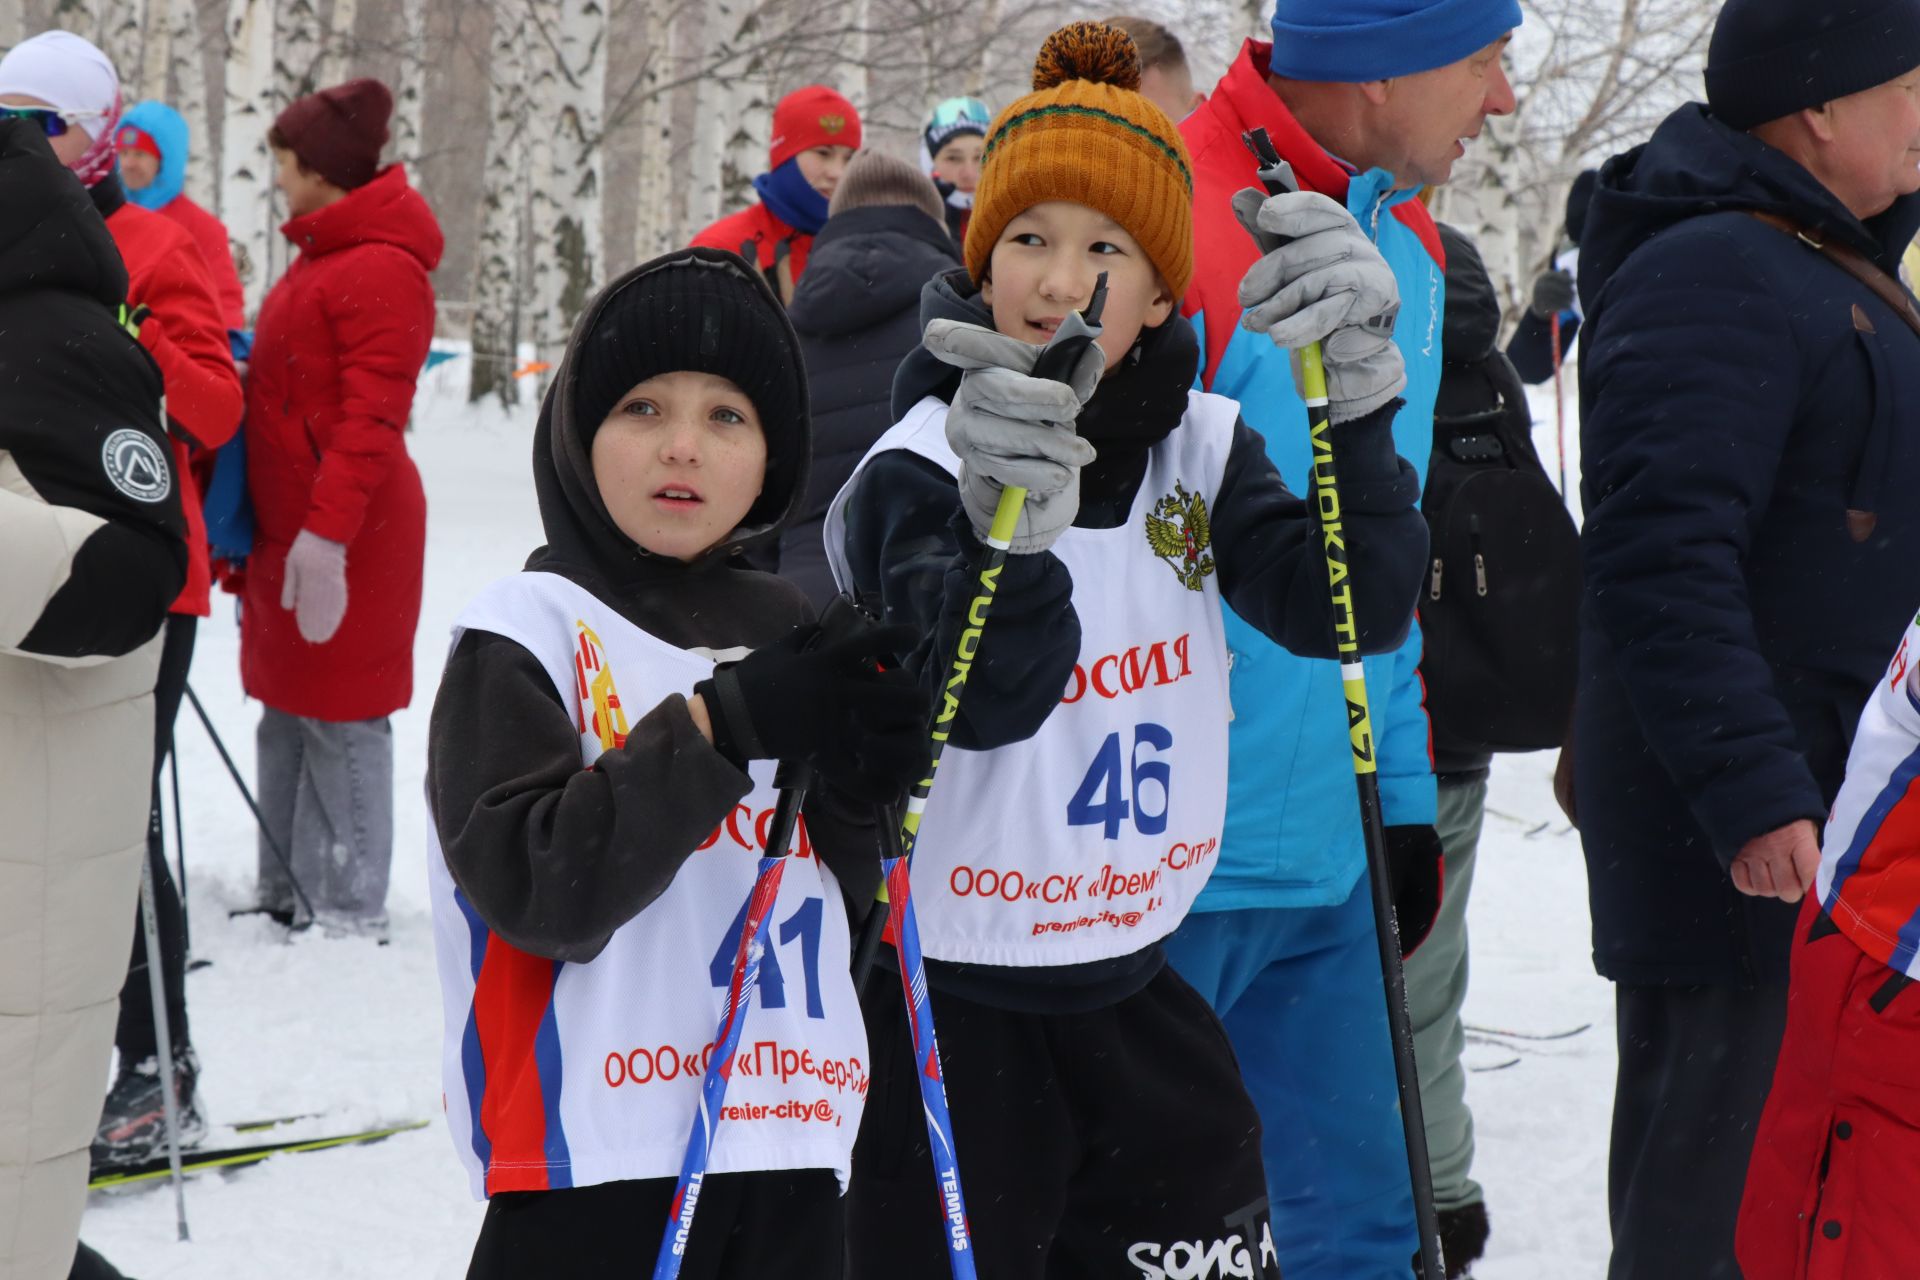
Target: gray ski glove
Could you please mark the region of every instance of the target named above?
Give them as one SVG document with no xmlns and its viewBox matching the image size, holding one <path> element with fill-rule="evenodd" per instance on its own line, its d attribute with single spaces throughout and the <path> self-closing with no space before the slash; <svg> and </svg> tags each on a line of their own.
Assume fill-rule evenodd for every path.
<svg viewBox="0 0 1920 1280">
<path fill-rule="evenodd" d="M 1296 352 L 1320 341 L 1328 381 L 1330 418 L 1335 424 L 1371 414 L 1394 399 L 1407 386 L 1403 358 L 1391 339 L 1400 304 L 1398 285 L 1389 266 L 1346 207 L 1316 192 L 1287 192 L 1269 197 L 1256 189 L 1245 189 L 1233 198 L 1234 214 L 1265 251 L 1243 278 L 1238 292 L 1246 329 L 1267 334 L 1276 345 Z M 1293 360 L 1296 386 L 1301 385 L 1298 356 Z"/>
<path fill-rule="evenodd" d="M 1074 423 L 1081 408 L 1097 389 L 1105 364 L 1099 345 L 1090 345 L 1068 384 L 1030 376 L 1043 349 L 977 325 L 940 319 L 929 323 L 923 345 L 937 358 L 964 371 L 946 420 L 947 441 L 961 461 L 959 487 L 964 505 L 978 537 L 986 539 L 1002 489 L 1021 486 L 1029 493 L 1009 549 L 1016 554 L 1032 554 L 1046 551 L 1078 514 L 1080 469 L 1097 456 L 1093 446 L 1075 434 Z"/>
<path fill-rule="evenodd" d="M 1530 304 L 1532 313 L 1543 320 L 1572 309 L 1576 299 L 1576 284 L 1573 274 L 1563 269 L 1554 269 L 1541 274 L 1533 283 Z"/>
</svg>

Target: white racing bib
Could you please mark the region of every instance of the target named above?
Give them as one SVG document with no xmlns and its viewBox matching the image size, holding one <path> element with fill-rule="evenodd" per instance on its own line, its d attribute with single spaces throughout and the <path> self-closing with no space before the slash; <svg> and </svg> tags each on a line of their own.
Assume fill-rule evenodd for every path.
<svg viewBox="0 0 1920 1280">
<path fill-rule="evenodd" d="M 1226 647 L 1209 514 L 1219 491 L 1238 413 L 1233 401 L 1195 392 L 1180 426 L 1150 453 L 1147 471 L 1126 523 L 1110 530 L 1069 528 L 1052 548 L 1071 573 L 1083 647 L 1061 703 L 1031 739 L 985 753 L 947 747 L 927 809 L 913 864 L 914 894 L 925 955 L 944 960 L 1019 967 L 1065 966 L 1127 955 L 1167 935 L 1181 922 L 1214 867 L 1224 820 L 1229 709 Z M 827 550 L 840 583 L 846 584 L 844 504 L 867 461 L 887 450 L 908 449 L 957 474 L 959 463 L 944 439 L 945 403 L 928 398 L 876 443 L 830 508 L 826 528 Z"/>
<path fill-rule="evenodd" d="M 591 963 L 569 964 L 527 955 L 491 933 L 452 881 L 431 822 L 429 870 L 444 1013 L 443 1077 L 448 1123 L 477 1195 L 678 1176 L 731 973 L 740 925 L 776 804 L 770 762 L 753 762 L 754 789 L 683 866 L 664 893 L 615 934 Z M 726 1096 L 709 1172 L 830 1168 L 846 1179 L 868 1082 L 866 1037 L 847 966 L 851 943 L 838 887 L 801 830 L 765 934 L 768 945 Z M 580 727 L 583 768 L 625 738 L 629 720 L 712 674 L 712 659 L 674 647 L 637 628 L 585 590 L 557 575 L 523 572 L 489 586 L 462 613 L 453 630 L 484 629 L 521 644 L 541 662 Z"/>
</svg>

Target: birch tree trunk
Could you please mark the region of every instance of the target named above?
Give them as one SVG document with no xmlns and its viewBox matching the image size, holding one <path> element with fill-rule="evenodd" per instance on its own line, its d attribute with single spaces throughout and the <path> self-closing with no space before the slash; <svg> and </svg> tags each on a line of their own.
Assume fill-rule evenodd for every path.
<svg viewBox="0 0 1920 1280">
<path fill-rule="evenodd" d="M 527 24 L 525 0 L 493 0 L 488 113 L 490 122 L 486 133 L 484 194 L 470 333 L 472 350 L 468 400 L 476 401 L 493 394 L 506 406 L 517 402 L 517 383 L 513 376 L 520 325 L 520 265 L 525 234 L 524 163 L 526 154 L 527 88 Z"/>
<path fill-rule="evenodd" d="M 359 6 L 357 0 L 334 0 L 326 25 L 326 36 L 312 75 L 315 87 L 320 88 L 343 82 L 353 76 L 353 54 L 357 46 L 356 27 Z"/>
<path fill-rule="evenodd" d="M 393 152 L 396 160 L 408 166 L 412 177 L 418 179 L 416 167 L 422 151 L 422 124 L 426 93 L 425 88 L 427 50 L 426 45 L 426 0 L 398 0 L 401 20 L 402 44 L 399 82 L 394 86 L 395 104 L 392 131 Z"/>
<path fill-rule="evenodd" d="M 166 24 L 167 63 L 165 72 L 156 82 L 156 88 L 187 122 L 191 138 L 185 188 L 187 196 L 204 207 L 215 208 L 218 170 L 212 136 L 205 63 L 195 0 L 165 0 L 164 14 L 155 16 Z"/>
<path fill-rule="evenodd" d="M 635 249 L 638 261 L 646 261 L 675 247 L 678 228 L 671 207 L 674 194 L 671 161 L 673 140 L 671 96 L 661 90 L 672 68 L 673 24 L 667 0 L 645 0 L 642 11 L 643 35 L 646 63 L 637 114 L 638 172 L 634 190 L 636 212 Z"/>
<path fill-rule="evenodd" d="M 112 62 L 121 82 L 123 106 L 129 106 L 147 95 L 147 82 L 143 79 L 144 69 L 143 52 L 146 5 L 143 0 L 99 0 L 91 6 L 94 23 L 92 30 L 81 30 L 81 34 L 94 41 Z"/>
<path fill-rule="evenodd" d="M 695 234 L 720 217 L 725 208 L 723 172 L 730 129 L 726 115 L 732 107 L 732 92 L 727 80 L 738 71 L 729 61 L 732 37 L 739 23 L 741 0 L 713 0 L 699 9 L 701 19 L 695 46 L 695 65 L 706 70 L 695 82 L 694 130 L 686 208 L 687 228 Z"/>
<path fill-rule="evenodd" d="M 275 29 L 274 0 L 227 0 L 227 32 L 229 39 L 221 164 L 221 213 L 234 246 L 236 266 L 244 288 L 247 314 L 256 314 L 269 281 L 269 243 L 275 235 L 273 160 L 265 139 L 276 112 L 273 93 Z"/>
<path fill-rule="evenodd" d="M 530 132 L 534 179 L 531 191 L 533 267 L 533 338 L 541 359 L 557 365 L 573 322 L 596 286 L 602 255 L 600 204 L 601 176 L 600 143 L 604 118 L 606 13 L 599 0 L 532 0 L 532 64 L 535 68 Z"/>
</svg>

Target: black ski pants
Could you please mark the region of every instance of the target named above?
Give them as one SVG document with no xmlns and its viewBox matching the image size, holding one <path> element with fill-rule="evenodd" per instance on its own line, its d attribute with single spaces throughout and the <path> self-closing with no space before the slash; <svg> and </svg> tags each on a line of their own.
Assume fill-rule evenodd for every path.
<svg viewBox="0 0 1920 1280">
<path fill-rule="evenodd" d="M 1771 1084 L 1785 1025 L 1786 988 L 1620 986 L 1616 990 L 1618 1069 L 1609 1164 L 1609 1206 L 1614 1245 L 1607 1280 L 1740 1280 L 1734 1249 L 1736 1223 L 1757 1128 Z"/>
<path fill-rule="evenodd" d="M 599 1280 L 603 1277 L 650 1275 L 663 1237 L 675 1184 L 673 1178 L 613 1182 L 566 1190 L 498 1193 L 489 1200 L 466 1280 Z M 704 1179 L 681 1273 L 685 1280 L 843 1280 L 843 1214 L 838 1179 L 831 1170 L 812 1170 L 713 1175 Z"/>
<path fill-rule="evenodd" d="M 155 742 L 147 858 L 152 869 L 162 974 L 171 1040 L 177 1057 L 190 1042 L 185 993 L 186 943 L 182 901 L 165 853 L 161 798 L 162 768 L 173 747 L 174 727 L 189 676 L 198 620 L 192 615 L 172 614 L 167 619 L 155 696 Z M 136 906 L 130 967 L 120 995 L 116 1040 L 123 1064 L 158 1055 L 158 1044 L 150 986 L 145 932 Z"/>
<path fill-rule="evenodd" d="M 1277 1280 L 1257 1114 L 1241 1082 L 1235 1057 L 1218 1018 L 1194 989 L 1167 967 L 1140 992 L 1106 1009 L 1074 1014 L 1014 1012 L 934 992 L 931 997 L 978 1275 L 985 1280 L 1108 1280 L 1127 1276 L 1198 1275 Z M 936 1186 L 898 973 L 878 968 L 862 997 L 874 1067 L 849 1190 L 848 1241 L 850 1280 L 891 1280 L 948 1275 L 945 1221 Z"/>
</svg>

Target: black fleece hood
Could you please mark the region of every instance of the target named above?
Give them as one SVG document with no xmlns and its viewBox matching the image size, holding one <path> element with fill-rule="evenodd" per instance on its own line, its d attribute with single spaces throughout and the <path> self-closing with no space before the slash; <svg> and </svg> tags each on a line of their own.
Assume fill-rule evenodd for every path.
<svg viewBox="0 0 1920 1280">
<path fill-rule="evenodd" d="M 41 131 L 26 121 L 0 118 L 0 292 L 13 293 L 39 289 L 56 289 L 87 295 L 112 308 L 126 298 L 128 278 L 117 248 L 83 185 L 58 161 Z"/>
<path fill-rule="evenodd" d="M 720 566 L 741 551 L 774 538 L 794 513 L 805 486 L 812 451 L 804 367 L 796 335 L 764 278 L 733 253 L 715 249 L 689 248 L 662 256 L 628 271 L 600 292 L 579 319 L 539 415 L 532 449 L 535 489 L 547 542 L 529 558 L 527 569 L 578 569 L 615 588 Z M 593 475 L 591 449 L 592 423 L 579 423 L 574 412 L 582 347 L 592 338 L 614 299 L 664 272 L 717 270 L 734 273 L 740 282 L 750 284 L 766 308 L 768 323 L 759 327 L 780 347 L 767 358 L 788 362 L 794 370 L 793 388 L 800 401 L 797 412 L 785 414 L 786 429 L 767 432 L 768 455 L 765 488 L 740 527 L 697 561 L 686 563 L 645 552 L 620 530 L 610 514 Z M 701 317 L 663 312 L 654 322 L 699 326 Z M 772 415 L 758 404 L 763 421 Z"/>
</svg>

